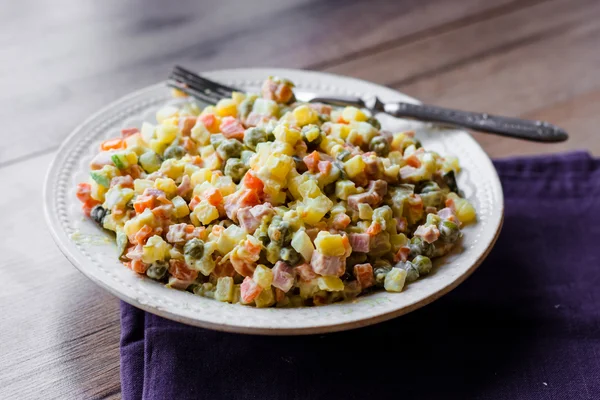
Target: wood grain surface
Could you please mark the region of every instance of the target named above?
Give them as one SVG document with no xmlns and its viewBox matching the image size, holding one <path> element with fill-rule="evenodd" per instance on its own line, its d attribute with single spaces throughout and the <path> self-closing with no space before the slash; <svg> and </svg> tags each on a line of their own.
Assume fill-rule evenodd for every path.
<svg viewBox="0 0 600 400">
<path fill-rule="evenodd" d="M 176 62 L 201 71 L 222 68 L 265 66 L 314 69 L 353 76 L 387 85 L 429 103 L 465 109 L 548 120 L 567 129 L 572 137 L 568 142 L 551 145 L 536 144 L 477 133 L 473 134 L 492 157 L 586 149 L 600 156 L 600 140 L 596 139 L 600 98 L 600 3 L 595 0 L 482 0 L 322 1 L 312 0 L 206 1 L 78 0 L 4 2 L 0 16 L 0 118 L 4 122 L 0 131 L 0 180 L 5 191 L 0 200 L 0 227 L 4 235 L 0 245 L 3 283 L 0 298 L 0 399 L 81 399 L 120 398 L 118 301 L 84 278 L 56 248 L 45 226 L 41 204 L 42 183 L 48 165 L 62 139 L 89 114 L 126 93 L 164 79 Z"/>
</svg>

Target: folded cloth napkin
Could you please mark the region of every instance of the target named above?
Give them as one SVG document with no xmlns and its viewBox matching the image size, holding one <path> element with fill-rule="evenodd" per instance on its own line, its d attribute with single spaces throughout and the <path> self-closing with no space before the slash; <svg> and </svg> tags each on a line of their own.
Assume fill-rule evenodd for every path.
<svg viewBox="0 0 600 400">
<path fill-rule="evenodd" d="M 600 399 L 600 161 L 583 152 L 560 155 L 495 161 L 504 189 L 506 206 L 504 227 L 495 247 L 487 259 L 469 279 L 452 292 L 427 307 L 378 325 L 346 332 L 302 337 L 272 337 L 231 334 L 190 327 L 158 317 L 122 303 L 121 377 L 123 399 L 365 399 L 377 396 L 428 399 Z"/>
</svg>

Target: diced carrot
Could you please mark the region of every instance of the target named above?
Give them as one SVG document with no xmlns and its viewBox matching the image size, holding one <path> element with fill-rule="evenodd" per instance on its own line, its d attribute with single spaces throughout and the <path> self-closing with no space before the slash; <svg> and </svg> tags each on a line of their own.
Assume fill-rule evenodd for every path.
<svg viewBox="0 0 600 400">
<path fill-rule="evenodd" d="M 219 123 L 215 115 L 213 114 L 203 114 L 198 117 L 198 121 L 202 122 L 208 130 L 212 133 L 218 133 L 219 131 Z"/>
<path fill-rule="evenodd" d="M 214 271 L 213 269 L 213 274 L 217 277 L 227 277 L 227 276 L 231 277 L 235 276 L 236 272 L 231 262 L 230 261 L 220 262 L 217 261 L 216 264 Z"/>
<path fill-rule="evenodd" d="M 342 230 L 346 228 L 350 223 L 351 222 L 351 218 L 347 215 L 344 213 L 340 213 L 342 214 L 338 214 L 333 218 L 333 222 L 332 224 L 334 228 Z"/>
<path fill-rule="evenodd" d="M 282 290 L 278 288 L 276 288 L 275 291 L 276 300 L 277 302 L 281 302 L 285 297 L 285 292 Z"/>
<path fill-rule="evenodd" d="M 88 201 L 91 197 L 91 185 L 88 183 L 78 183 L 77 188 L 76 195 L 79 200 L 84 203 Z"/>
<path fill-rule="evenodd" d="M 330 172 L 332 168 L 332 163 L 329 161 L 319 161 L 317 166 L 320 173 L 324 175 L 328 175 Z"/>
<path fill-rule="evenodd" d="M 408 257 L 410 253 L 410 248 L 406 246 L 402 246 L 395 255 L 394 258 L 394 262 L 396 262 L 403 261 L 403 262 L 407 261 Z"/>
<path fill-rule="evenodd" d="M 256 205 L 260 203 L 260 200 L 257 193 L 254 191 L 247 189 L 242 191 L 239 198 L 238 205 L 241 207 L 245 207 L 252 206 Z"/>
<path fill-rule="evenodd" d="M 155 199 L 153 196 L 147 195 L 143 194 L 145 195 L 142 195 L 138 196 L 134 202 L 134 208 L 136 212 L 136 213 L 141 214 L 146 208 L 150 208 L 151 209 L 154 207 L 155 203 Z"/>
<path fill-rule="evenodd" d="M 205 197 L 209 204 L 216 206 L 220 205 L 223 201 L 223 197 L 220 190 L 216 188 L 210 188 L 204 192 L 203 195 Z"/>
<path fill-rule="evenodd" d="M 135 242 L 139 244 L 145 244 L 147 239 L 151 236 L 153 232 L 153 228 L 148 225 L 144 225 L 135 235 Z"/>
<path fill-rule="evenodd" d="M 194 141 L 191 137 L 185 135 L 182 139 L 182 145 L 185 150 L 188 154 L 195 153 L 196 151 L 196 145 Z"/>
<path fill-rule="evenodd" d="M 262 288 L 251 278 L 247 275 L 241 285 L 241 296 L 244 303 L 249 303 L 256 299 L 262 290 Z"/>
<path fill-rule="evenodd" d="M 198 271 L 190 269 L 184 261 L 175 259 L 171 259 L 169 262 L 169 268 L 168 270 L 171 275 L 178 279 L 185 281 L 193 281 L 198 275 Z"/>
<path fill-rule="evenodd" d="M 195 165 L 200 166 L 202 164 L 202 160 L 200 156 L 196 155 L 190 157 L 190 163 Z"/>
<path fill-rule="evenodd" d="M 255 190 L 259 195 L 262 194 L 264 188 L 264 184 L 261 179 L 255 176 L 253 172 L 250 171 L 246 173 L 246 174 L 243 181 L 244 186 L 248 188 L 249 189 Z"/>
<path fill-rule="evenodd" d="M 130 128 L 125 128 L 121 130 L 121 135 L 123 139 L 128 138 L 128 137 L 133 135 L 139 133 L 139 129 L 134 127 Z"/>
<path fill-rule="evenodd" d="M 373 222 L 369 227 L 366 232 L 368 234 L 371 236 L 375 236 L 376 235 L 382 231 L 382 227 L 380 223 L 378 222 Z"/>
<path fill-rule="evenodd" d="M 125 147 L 125 142 L 120 138 L 114 138 L 105 141 L 101 143 L 100 149 L 103 151 L 114 149 L 120 149 Z"/>
<path fill-rule="evenodd" d="M 135 272 L 141 274 L 145 274 L 148 268 L 149 268 L 149 264 L 147 264 L 138 259 L 130 261 L 130 268 Z"/>
<path fill-rule="evenodd" d="M 201 202 L 201 198 L 200 197 L 196 195 L 191 200 L 189 204 L 189 208 L 192 212 L 196 206 Z"/>
<path fill-rule="evenodd" d="M 196 124 L 197 118 L 192 116 L 184 116 L 186 117 L 181 117 L 179 120 L 179 127 L 183 136 L 189 136 L 193 127 Z"/>
<path fill-rule="evenodd" d="M 405 159 L 407 165 L 412 166 L 410 167 L 418 168 L 421 166 L 421 162 L 416 155 L 417 154 L 411 154 L 410 156 Z"/>
<path fill-rule="evenodd" d="M 358 264 L 354 266 L 354 274 L 360 284 L 362 289 L 364 289 L 374 285 L 375 282 L 372 265 L 368 263 L 363 264 Z"/>
<path fill-rule="evenodd" d="M 89 217 L 91 213 L 91 210 L 97 205 L 101 203 L 91 198 L 89 200 L 85 202 L 82 206 L 82 211 L 83 211 L 85 215 Z"/>
<path fill-rule="evenodd" d="M 319 154 L 317 151 L 313 151 L 312 153 L 304 157 L 303 160 L 307 167 L 310 172 L 314 173 L 318 171 L 318 166 L 320 159 Z"/>
</svg>

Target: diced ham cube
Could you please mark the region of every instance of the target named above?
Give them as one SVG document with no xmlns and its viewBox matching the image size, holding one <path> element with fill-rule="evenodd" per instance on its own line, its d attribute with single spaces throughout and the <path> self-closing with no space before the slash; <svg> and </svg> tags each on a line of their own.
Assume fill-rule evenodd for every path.
<svg viewBox="0 0 600 400">
<path fill-rule="evenodd" d="M 182 197 L 186 197 L 188 193 L 189 194 L 192 189 L 190 177 L 187 175 L 183 175 L 182 180 L 180 184 L 177 188 L 177 195 L 181 196 Z"/>
<path fill-rule="evenodd" d="M 185 223 L 176 224 L 170 225 L 167 232 L 166 237 L 167 242 L 174 244 L 178 243 L 182 243 L 186 241 L 187 230 L 186 232 L 187 224 Z"/>
<path fill-rule="evenodd" d="M 110 187 L 119 186 L 119 185 L 123 188 L 133 188 L 134 184 L 133 183 L 133 179 L 131 176 L 127 175 L 125 176 L 117 176 L 112 178 L 110 183 Z"/>
<path fill-rule="evenodd" d="M 452 208 L 448 207 L 442 209 L 436 214 L 441 218 L 447 220 L 449 220 L 455 222 L 457 221 L 457 218 Z"/>
<path fill-rule="evenodd" d="M 244 303 L 250 303 L 256 299 L 262 290 L 262 289 L 252 278 L 247 276 L 244 280 L 241 285 L 241 298 Z"/>
<path fill-rule="evenodd" d="M 125 255 L 128 259 L 133 260 L 141 260 L 143 253 L 143 247 L 140 243 L 138 245 L 130 247 Z"/>
<path fill-rule="evenodd" d="M 270 203 L 266 203 L 250 207 L 246 207 L 239 209 L 237 213 L 237 217 L 239 221 L 241 227 L 245 229 L 248 233 L 253 234 L 260 225 L 262 220 L 265 216 L 269 216 L 274 214 L 274 211 Z"/>
<path fill-rule="evenodd" d="M 371 238 L 369 234 L 365 233 L 349 233 L 349 239 L 353 252 L 369 253 L 370 248 L 370 240 Z"/>
<path fill-rule="evenodd" d="M 243 126 L 236 118 L 229 116 L 223 118 L 220 127 L 221 133 L 227 138 L 232 138 L 240 140 L 243 140 L 245 130 Z"/>
<path fill-rule="evenodd" d="M 346 257 L 340 256 L 326 256 L 317 251 L 314 251 L 312 256 L 311 263 L 312 268 L 314 272 L 320 275 L 327 276 L 342 276 L 345 272 Z"/>
<path fill-rule="evenodd" d="M 370 181 L 367 192 L 359 194 L 352 195 L 348 197 L 348 206 L 354 210 L 358 210 L 358 204 L 363 203 L 369 204 L 374 208 L 378 206 L 383 200 L 383 198 L 387 192 L 387 183 L 383 180 L 373 180 L 375 181 Z"/>
<path fill-rule="evenodd" d="M 429 243 L 433 243 L 439 238 L 440 234 L 438 228 L 434 225 L 424 226 L 426 225 L 422 225 L 417 228 L 413 236 L 418 236 L 422 238 L 425 242 Z"/>
<path fill-rule="evenodd" d="M 121 131 L 121 135 L 123 139 L 124 139 L 137 133 L 139 133 L 139 132 L 138 128 L 132 127 L 134 128 L 123 128 Z"/>
<path fill-rule="evenodd" d="M 300 280 L 307 282 L 308 282 L 316 278 L 317 278 L 317 276 L 310 265 L 308 263 L 304 263 L 304 264 L 297 266 L 293 268 L 295 276 Z"/>
<path fill-rule="evenodd" d="M 340 213 L 342 214 L 338 214 L 333 218 L 333 222 L 332 225 L 335 229 L 342 230 L 343 230 L 350 224 L 351 220 L 349 216 L 344 213 Z"/>
<path fill-rule="evenodd" d="M 290 265 L 282 261 L 278 261 L 275 265 L 272 270 L 273 276 L 272 286 L 281 290 L 284 292 L 288 292 L 292 287 L 294 283 L 294 271 Z"/>
<path fill-rule="evenodd" d="M 354 266 L 354 274 L 357 280 L 360 284 L 362 289 L 364 289 L 374 285 L 375 281 L 372 265 L 368 263 L 364 264 L 358 264 Z"/>
<path fill-rule="evenodd" d="M 313 103 L 309 104 L 309 107 L 315 110 L 320 114 L 330 115 L 332 110 L 332 107 L 328 105 L 321 103 Z"/>
</svg>

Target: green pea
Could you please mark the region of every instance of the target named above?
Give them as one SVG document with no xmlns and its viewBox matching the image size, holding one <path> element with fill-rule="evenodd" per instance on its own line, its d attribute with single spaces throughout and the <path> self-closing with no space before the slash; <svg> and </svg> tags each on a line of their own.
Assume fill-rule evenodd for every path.
<svg viewBox="0 0 600 400">
<path fill-rule="evenodd" d="M 424 255 L 429 257 L 433 256 L 435 250 L 435 246 L 422 240 L 421 238 L 417 237 L 413 237 L 409 245 L 410 251 L 409 258 L 413 258 L 419 255 Z"/>
<path fill-rule="evenodd" d="M 260 143 L 267 142 L 268 138 L 268 134 L 263 128 L 253 127 L 246 130 L 244 136 L 244 144 L 252 150 L 256 150 L 256 146 Z"/>
<path fill-rule="evenodd" d="M 282 221 L 280 217 L 274 217 L 272 222 L 269 226 L 268 230 L 268 234 L 271 241 L 280 244 L 278 245 L 283 245 L 290 241 L 292 234 L 290 224 L 286 221 Z"/>
<path fill-rule="evenodd" d="M 432 262 L 430 258 L 422 255 L 420 255 L 416 257 L 411 262 L 418 271 L 419 275 L 426 275 L 431 271 L 432 267 Z"/>
<path fill-rule="evenodd" d="M 400 262 L 395 265 L 396 268 L 400 268 L 405 270 L 407 272 L 406 281 L 408 282 L 412 282 L 416 281 L 419 277 L 420 273 L 418 269 L 412 262 L 408 261 L 404 262 Z"/>
<path fill-rule="evenodd" d="M 369 149 L 374 152 L 379 156 L 386 157 L 389 153 L 391 148 L 390 144 L 386 138 L 382 136 L 374 136 L 369 145 Z"/>
<path fill-rule="evenodd" d="M 380 267 L 376 267 L 374 270 L 374 274 L 376 285 L 382 287 L 384 284 L 385 278 L 387 275 L 391 270 L 391 266 L 382 266 Z"/>
<path fill-rule="evenodd" d="M 382 129 L 381 128 L 381 125 L 379 121 L 374 117 L 370 117 L 366 122 L 368 123 L 378 130 Z"/>
<path fill-rule="evenodd" d="M 240 157 L 243 149 L 242 143 L 235 139 L 225 139 L 218 144 L 217 151 L 222 160 L 227 160 L 230 158 Z"/>
<path fill-rule="evenodd" d="M 150 278 L 156 280 L 160 280 L 164 278 L 166 274 L 168 269 L 168 265 L 166 262 L 162 261 L 159 261 L 152 263 L 149 267 L 146 272 L 146 275 Z"/>
<path fill-rule="evenodd" d="M 197 238 L 193 238 L 185 244 L 184 249 L 184 254 L 194 259 L 199 259 L 203 257 L 204 251 L 204 242 Z"/>
<path fill-rule="evenodd" d="M 164 159 L 168 159 L 172 158 L 179 159 L 185 155 L 185 150 L 182 146 L 176 145 L 171 145 L 165 150 L 164 155 Z"/>
<path fill-rule="evenodd" d="M 225 175 L 230 176 L 235 183 L 239 183 L 247 171 L 248 171 L 249 167 L 245 164 L 238 158 L 231 158 L 227 160 L 224 170 Z"/>
<path fill-rule="evenodd" d="M 285 261 L 292 266 L 294 266 L 298 264 L 301 258 L 299 253 L 294 249 L 291 247 L 286 247 L 281 249 L 280 254 L 280 259 L 284 261 Z"/>
<path fill-rule="evenodd" d="M 222 141 L 226 139 L 225 138 L 223 134 L 211 134 L 210 137 L 210 143 L 215 149 L 216 150 Z"/>
<path fill-rule="evenodd" d="M 273 264 L 274 264 L 278 261 L 279 261 L 281 250 L 281 246 L 277 243 L 272 241 L 267 245 L 266 250 L 266 257 L 269 262 Z"/>
<path fill-rule="evenodd" d="M 449 220 L 445 220 L 439 223 L 438 228 L 440 232 L 440 238 L 444 241 L 448 243 L 453 243 L 457 241 L 460 236 L 460 230 L 457 224 Z"/>
</svg>

